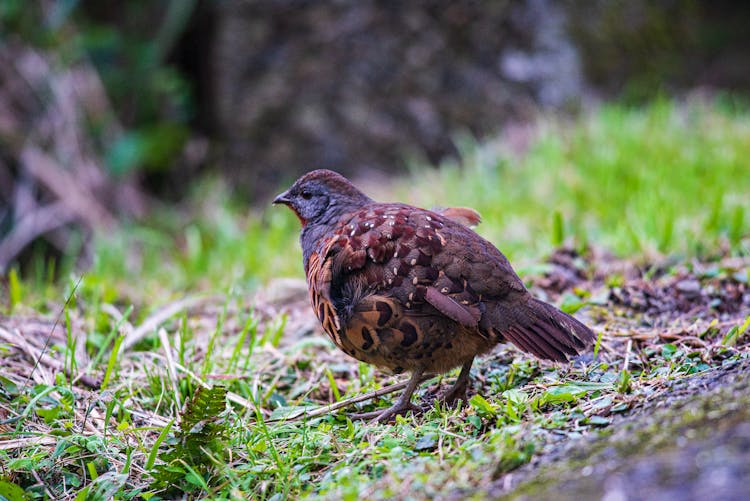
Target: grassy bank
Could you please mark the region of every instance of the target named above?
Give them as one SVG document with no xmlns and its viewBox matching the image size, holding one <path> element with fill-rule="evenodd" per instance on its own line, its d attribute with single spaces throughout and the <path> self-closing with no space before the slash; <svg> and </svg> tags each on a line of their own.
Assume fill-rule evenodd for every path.
<svg viewBox="0 0 750 501">
<path fill-rule="evenodd" d="M 63 260 L 63 281 L 52 281 L 51 265 L 40 259 L 24 277 L 12 270 L 1 286 L 0 344 L 0 494 L 10 499 L 24 499 L 10 484 L 20 485 L 31 497 L 154 498 L 190 493 L 195 496 L 283 499 L 303 496 L 342 499 L 469 495 L 475 487 L 503 481 L 505 475 L 568 438 L 596 432 L 669 387 L 669 383 L 747 356 L 748 323 L 742 313 L 750 256 L 750 115 L 712 105 L 681 106 L 661 101 L 639 111 L 610 105 L 574 122 L 545 121 L 525 136 L 520 154 L 505 142 L 465 145 L 462 168 L 448 164 L 435 171 L 416 168 L 388 188 L 363 180 L 363 188 L 377 198 L 406 201 L 423 206 L 469 205 L 484 216 L 478 231 L 507 253 L 537 293 L 580 314 L 603 335 L 596 354 L 573 366 L 539 363 L 507 346 L 475 367 L 472 401 L 458 410 L 429 404 L 429 389 L 450 382 L 452 375 L 426 384 L 420 394 L 428 408 L 423 415 L 404 418 L 389 426 L 350 422 L 339 410 L 300 420 L 297 413 L 378 390 L 396 381 L 339 353 L 317 331 L 300 282 L 278 282 L 278 277 L 302 277 L 297 221 L 289 211 L 274 207 L 252 209 L 230 196 L 219 182 L 197 186 L 189 208 L 155 215 L 148 224 L 126 224 L 117 233 L 96 238 L 89 267 L 81 271 Z M 591 245 L 619 256 L 614 265 L 599 252 L 576 255 L 568 263 L 538 265 L 561 243 L 582 250 Z M 394 394 L 357 404 L 362 411 L 388 405 Z M 671 263 L 644 271 L 637 265 L 662 260 L 668 254 Z"/>
</svg>

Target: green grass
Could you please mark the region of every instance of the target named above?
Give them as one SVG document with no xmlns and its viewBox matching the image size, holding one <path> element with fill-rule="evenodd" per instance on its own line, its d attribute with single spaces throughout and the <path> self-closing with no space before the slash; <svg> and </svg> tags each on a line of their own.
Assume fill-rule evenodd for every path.
<svg viewBox="0 0 750 501">
<path fill-rule="evenodd" d="M 578 246 L 593 244 L 623 256 L 669 254 L 707 257 L 725 245 L 742 255 L 750 252 L 747 243 L 750 222 L 750 171 L 747 160 L 750 149 L 750 115 L 721 112 L 716 107 L 694 104 L 683 108 L 667 101 L 660 101 L 647 108 L 636 110 L 609 105 L 577 123 L 547 123 L 532 139 L 528 152 L 517 158 L 504 152 L 507 148 L 467 144 L 463 157 L 464 168 L 449 164 L 433 174 L 420 171 L 413 174 L 417 188 L 401 189 L 397 197 L 425 206 L 471 205 L 484 216 L 479 230 L 511 257 L 536 259 L 556 245 L 561 237 Z"/>
<path fill-rule="evenodd" d="M 67 260 L 54 265 L 41 259 L 22 275 L 13 269 L 3 283 L 0 324 L 12 339 L 20 331 L 37 352 L 44 350 L 62 365 L 57 368 L 41 364 L 27 380 L 32 364 L 13 342 L 0 341 L 0 494 L 12 500 L 23 498 L 10 484 L 21 486 L 28 497 L 155 498 L 187 494 L 192 497 L 282 499 L 291 498 L 358 499 L 427 498 L 452 493 L 468 496 L 565 440 L 596 432 L 673 381 L 747 355 L 747 318 L 732 318 L 708 326 L 696 321 L 688 330 L 698 348 L 678 338 L 625 342 L 642 328 L 642 317 L 624 313 L 596 295 L 609 289 L 570 291 L 560 300 L 573 310 L 586 303 L 585 313 L 604 333 L 599 361 L 571 367 L 540 363 L 507 348 L 476 365 L 476 394 L 465 408 L 446 409 L 437 404 L 422 416 L 401 418 L 393 425 L 353 423 L 338 411 L 308 420 L 270 420 L 305 407 L 317 407 L 378 389 L 392 381 L 371 367 L 351 361 L 318 333 L 312 334 L 305 294 L 285 293 L 271 278 L 302 277 L 297 219 L 284 207 L 248 208 L 217 181 L 199 185 L 186 208 L 165 210 L 147 223 L 126 223 L 118 232 L 95 239 L 91 266 L 79 272 Z M 563 242 L 581 248 L 591 245 L 627 258 L 645 261 L 665 255 L 704 259 L 749 255 L 750 115 L 705 105 L 680 106 L 664 101 L 636 110 L 611 105 L 574 122 L 542 122 L 524 154 L 511 154 L 506 146 L 465 144 L 462 169 L 449 163 L 434 171 L 416 168 L 392 186 L 363 185 L 373 196 L 428 206 L 468 205 L 480 210 L 484 221 L 477 230 L 498 245 L 533 283 L 545 254 Z M 198 296 L 192 307 L 162 318 L 135 345 L 120 349 L 126 337 L 168 304 L 187 296 Z M 726 267 L 718 266 L 700 280 L 727 280 L 749 270 Z M 91 392 L 67 375 L 85 373 L 105 381 L 103 389 Z M 357 405 L 362 411 L 389 404 L 394 395 Z M 625 279 L 613 272 L 604 283 L 619 288 Z M 43 344 L 59 314 L 59 326 L 46 349 Z M 55 282 L 52 267 L 60 268 L 65 279 Z M 670 329 L 657 325 L 647 332 L 662 334 Z M 592 265 L 583 263 L 584 273 L 593 277 Z M 448 384 L 455 374 L 431 382 Z M 8 439 L 24 443 L 2 449 Z M 225 404 L 226 390 L 235 403 Z"/>
</svg>

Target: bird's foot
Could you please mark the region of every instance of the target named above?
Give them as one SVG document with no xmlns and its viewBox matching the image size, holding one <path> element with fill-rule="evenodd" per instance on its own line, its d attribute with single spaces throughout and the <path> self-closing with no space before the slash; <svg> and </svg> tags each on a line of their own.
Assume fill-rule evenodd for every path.
<svg viewBox="0 0 750 501">
<path fill-rule="evenodd" d="M 468 402 L 467 395 L 468 384 L 456 384 L 446 391 L 438 394 L 437 398 L 450 407 L 455 407 L 460 400 L 465 404 Z"/>
<path fill-rule="evenodd" d="M 459 401 L 463 401 L 465 405 L 468 401 L 467 393 L 469 388 L 469 381 L 467 377 L 456 381 L 450 388 L 440 387 L 440 385 L 436 385 L 430 388 L 422 402 L 423 406 L 432 407 L 435 401 L 440 402 L 448 407 L 453 407 L 457 406 Z"/>
<path fill-rule="evenodd" d="M 353 420 L 369 420 L 373 422 L 377 422 L 384 423 L 392 420 L 398 415 L 404 415 L 410 411 L 417 413 L 421 413 L 423 409 L 411 403 L 401 404 L 400 402 L 384 410 L 378 410 L 364 413 L 348 414 L 349 418 Z"/>
<path fill-rule="evenodd" d="M 468 403 L 467 392 L 470 382 L 470 371 L 473 359 L 468 361 L 464 364 L 458 377 L 451 388 L 446 391 L 440 393 L 437 397 L 448 406 L 453 407 L 457 405 L 459 401 L 463 402 L 464 406 Z"/>
</svg>

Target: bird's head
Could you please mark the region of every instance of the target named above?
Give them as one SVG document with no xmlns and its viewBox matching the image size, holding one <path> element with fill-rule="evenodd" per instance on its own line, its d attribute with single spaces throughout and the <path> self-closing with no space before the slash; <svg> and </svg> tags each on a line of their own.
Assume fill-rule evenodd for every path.
<svg viewBox="0 0 750 501">
<path fill-rule="evenodd" d="M 335 172 L 328 170 L 321 169 L 309 172 L 301 177 L 286 191 L 280 194 L 274 199 L 273 203 L 287 205 L 297 216 L 304 226 L 311 222 L 326 222 L 344 211 L 361 206 L 372 201 L 349 182 L 346 178 Z"/>
</svg>

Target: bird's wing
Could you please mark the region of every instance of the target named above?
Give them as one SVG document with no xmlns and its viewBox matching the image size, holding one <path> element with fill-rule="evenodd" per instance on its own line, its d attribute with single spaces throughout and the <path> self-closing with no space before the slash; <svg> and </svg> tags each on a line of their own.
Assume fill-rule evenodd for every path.
<svg viewBox="0 0 750 501">
<path fill-rule="evenodd" d="M 324 330 L 336 345 L 341 347 L 340 331 L 341 327 L 340 323 L 339 316 L 330 297 L 332 274 L 331 269 L 332 261 L 326 257 L 328 249 L 324 248 L 322 253 L 317 252 L 313 252 L 308 260 L 306 273 L 312 308 L 321 323 Z"/>
<path fill-rule="evenodd" d="M 344 326 L 359 302 L 366 296 L 376 295 L 395 299 L 403 309 L 421 313 L 439 313 L 466 327 L 477 327 L 481 314 L 480 302 L 483 294 L 504 297 L 515 292 L 525 292 L 523 285 L 503 255 L 493 246 L 465 226 L 437 213 L 401 204 L 372 204 L 358 212 L 330 238 L 326 253 L 330 279 L 324 280 L 329 286 L 328 295 Z M 477 291 L 473 282 L 481 280 L 484 285 Z"/>
</svg>

